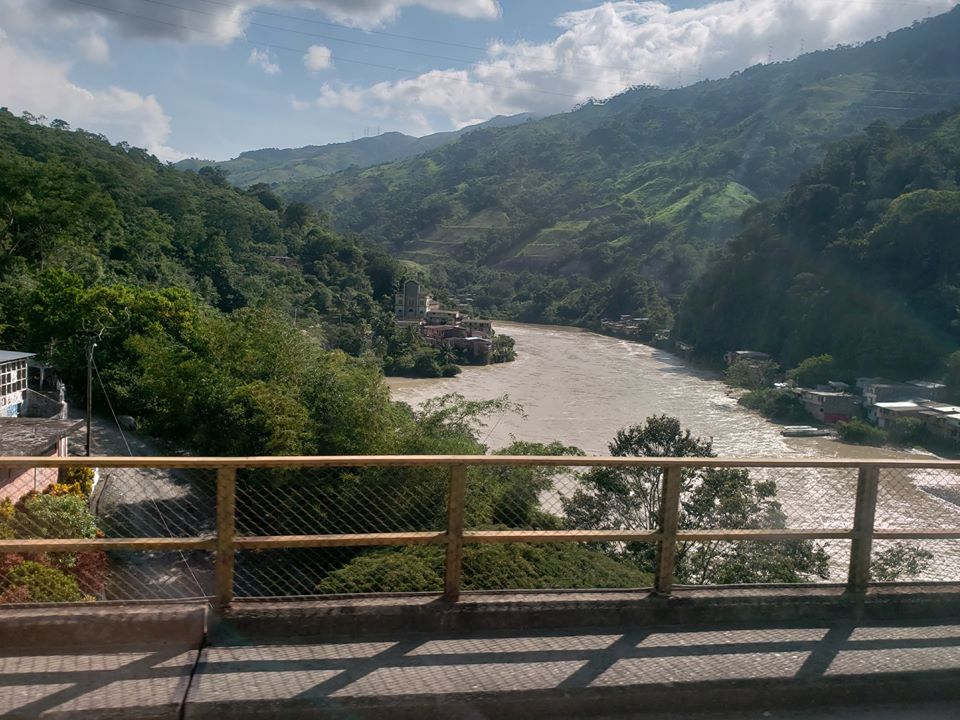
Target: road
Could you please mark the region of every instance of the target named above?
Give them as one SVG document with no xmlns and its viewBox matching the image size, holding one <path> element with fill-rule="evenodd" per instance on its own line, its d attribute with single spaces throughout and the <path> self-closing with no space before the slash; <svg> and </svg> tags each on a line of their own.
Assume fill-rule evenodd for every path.
<svg viewBox="0 0 960 720">
<path fill-rule="evenodd" d="M 99 471 L 99 481 L 90 502 L 100 528 L 110 537 L 162 537 L 193 536 L 212 532 L 214 527 L 215 476 L 211 470 L 188 471 L 141 468 L 106 468 Z M 209 553 L 197 552 L 111 552 L 111 570 L 105 598 L 111 600 L 192 598 L 209 594 L 212 583 L 212 559 Z M 111 419 L 93 418 L 91 451 L 92 455 L 142 456 L 171 455 L 169 448 L 160 448 L 157 442 L 140 434 L 119 430 Z M 70 440 L 73 454 L 83 454 L 84 437 L 82 432 Z"/>
</svg>

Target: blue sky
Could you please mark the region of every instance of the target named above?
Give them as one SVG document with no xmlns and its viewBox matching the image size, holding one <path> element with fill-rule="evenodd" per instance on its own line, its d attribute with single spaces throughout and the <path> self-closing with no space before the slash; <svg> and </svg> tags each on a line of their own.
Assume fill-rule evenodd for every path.
<svg viewBox="0 0 960 720">
<path fill-rule="evenodd" d="M 730 0 L 676 3 L 578 0 L 125 0 L 0 0 L 0 104 L 16 112 L 29 111 L 146 147 L 167 161 L 190 155 L 222 160 L 246 149 L 338 142 L 391 129 L 417 135 L 455 128 L 499 114 L 561 112 L 588 97 L 605 97 L 642 82 L 670 86 L 726 75 L 751 64 L 794 57 L 800 52 L 865 40 L 950 8 L 957 0 Z"/>
</svg>

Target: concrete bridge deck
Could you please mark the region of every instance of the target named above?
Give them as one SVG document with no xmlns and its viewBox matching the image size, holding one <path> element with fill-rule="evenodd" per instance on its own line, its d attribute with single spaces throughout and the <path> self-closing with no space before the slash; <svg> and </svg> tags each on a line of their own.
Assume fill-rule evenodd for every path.
<svg viewBox="0 0 960 720">
<path fill-rule="evenodd" d="M 452 613 L 431 599 L 380 600 L 367 603 L 328 602 L 241 607 L 210 623 L 203 608 L 175 606 L 65 610 L 58 619 L 50 611 L 6 610 L 0 618 L 0 717 L 9 718 L 373 718 L 523 718 L 734 717 L 790 719 L 960 717 L 960 614 L 928 598 L 923 613 L 905 606 L 894 612 L 878 612 L 890 602 L 857 603 L 844 611 L 798 613 L 793 619 L 771 616 L 767 603 L 741 602 L 756 614 L 751 622 L 728 601 L 708 603 L 699 623 L 673 612 L 657 622 L 634 622 L 621 611 L 628 605 L 641 610 L 647 601 L 610 595 L 526 601 L 500 596 L 474 599 Z M 568 613 L 576 605 L 581 623 Z"/>
</svg>

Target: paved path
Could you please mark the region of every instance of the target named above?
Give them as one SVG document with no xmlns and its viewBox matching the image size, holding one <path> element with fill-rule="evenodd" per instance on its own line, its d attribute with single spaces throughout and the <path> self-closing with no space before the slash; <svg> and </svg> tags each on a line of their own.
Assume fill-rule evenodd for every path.
<svg viewBox="0 0 960 720">
<path fill-rule="evenodd" d="M 946 691 L 960 695 L 960 623 L 864 626 L 844 622 L 782 626 L 646 627 L 625 631 L 587 630 L 465 634 L 447 636 L 404 634 L 361 642 L 260 644 L 255 641 L 205 648 L 187 700 L 185 718 L 314 717 L 386 718 L 471 718 L 592 717 L 605 712 L 628 716 L 664 717 L 671 710 L 681 713 L 728 707 L 744 708 L 737 716 L 814 718 L 847 717 L 830 705 L 898 700 L 926 700 Z M 891 708 L 887 717 L 905 717 L 903 708 Z M 784 706 L 809 709 L 784 715 Z"/>
<path fill-rule="evenodd" d="M 201 470 L 190 471 L 148 468 L 106 468 L 100 470 L 100 481 L 92 499 L 92 506 L 100 527 L 113 537 L 156 537 L 189 536 L 213 532 L 215 509 L 215 476 L 213 471 Z M 142 552 L 117 555 L 111 569 L 106 599 L 128 600 L 193 598 L 210 594 L 212 563 L 208 553 Z M 93 420 L 91 451 L 93 455 L 122 456 L 162 456 L 171 454 L 169 449 L 160 447 L 150 438 L 128 431 L 121 433 L 111 419 L 97 417 Z M 83 453 L 84 436 L 82 432 L 71 439 L 71 451 Z"/>
<path fill-rule="evenodd" d="M 445 719 L 457 720 L 561 718 L 711 720 L 742 718 L 797 720 L 960 718 L 960 622 L 872 625 L 820 622 L 758 627 L 737 625 L 648 627 L 614 631 L 609 628 L 518 632 L 396 635 L 332 642 L 301 637 L 289 642 L 248 639 L 204 647 L 198 657 L 195 647 L 175 645 L 52 652 L 3 650 L 0 669 L 0 717 L 7 718 L 230 718 Z"/>
</svg>

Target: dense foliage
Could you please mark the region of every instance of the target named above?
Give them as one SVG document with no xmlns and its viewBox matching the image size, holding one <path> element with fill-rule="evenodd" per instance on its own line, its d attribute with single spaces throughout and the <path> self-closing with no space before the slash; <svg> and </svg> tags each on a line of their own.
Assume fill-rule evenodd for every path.
<svg viewBox="0 0 960 720">
<path fill-rule="evenodd" d="M 777 196 L 820 156 L 822 144 L 844 137 L 899 108 L 896 117 L 905 119 L 949 106 L 960 89 L 959 8 L 947 14 L 864 45 L 808 54 L 792 62 L 755 66 L 724 80 L 706 81 L 673 91 L 641 86 L 601 103 L 588 103 L 575 111 L 506 129 L 481 129 L 421 156 L 366 169 L 353 168 L 326 178 L 278 185 L 281 195 L 331 210 L 340 229 L 359 232 L 404 257 L 449 274 L 449 290 L 474 295 L 480 308 L 520 318 L 591 324 L 601 316 L 661 314 L 661 306 L 701 273 L 712 253 L 736 231 L 740 214 L 759 200 Z"/>
<path fill-rule="evenodd" d="M 332 231 L 324 217 L 302 204 L 286 204 L 262 185 L 242 191 L 229 186 L 220 172 L 206 168 L 197 173 L 176 171 L 140 150 L 53 122 L 49 126 L 0 111 L 0 346 L 39 353 L 55 365 L 74 403 L 85 384 L 86 343 L 96 341 L 96 401 L 111 399 L 117 412 L 136 416 L 151 432 L 195 450 L 222 454 L 389 451 L 395 414 L 379 371 L 427 376 L 456 373 L 456 360 L 397 330 L 392 321 L 393 293 L 405 270 L 388 256 Z"/>
<path fill-rule="evenodd" d="M 768 418 L 777 422 L 792 424 L 798 424 L 810 422 L 812 418 L 796 394 L 788 390 L 773 388 L 761 388 L 744 393 L 738 400 L 738 404 L 758 412 Z"/>
<path fill-rule="evenodd" d="M 679 582 L 697 584 L 716 583 L 794 582 L 828 577 L 828 558 L 824 549 L 807 540 L 770 543 L 726 542 L 681 543 L 677 552 L 676 576 Z M 743 469 L 684 468 L 682 478 L 681 503 L 679 524 L 681 528 L 727 529 L 786 528 L 786 516 L 777 500 L 777 484 L 771 480 L 755 480 Z M 568 522 L 575 528 L 597 528 L 640 529 L 658 527 L 662 501 L 662 471 L 655 467 L 628 468 L 616 466 L 595 468 L 580 477 L 580 489 L 564 503 Z M 660 416 L 648 418 L 645 423 L 620 430 L 609 445 L 610 455 L 618 457 L 713 457 L 712 442 L 693 437 L 675 418 Z M 654 569 L 654 548 L 651 544 L 631 543 L 624 548 L 612 547 L 607 551 L 616 557 L 624 557 L 649 572 Z"/>
<path fill-rule="evenodd" d="M 0 553 L 0 603 L 49 602 L 75 602 L 92 600 L 105 588 L 107 560 L 106 553 Z M 91 473 L 85 468 L 77 468 L 59 483 L 52 484 L 40 493 L 30 492 L 14 504 L 6 500 L 0 503 L 0 538 L 32 538 L 89 539 L 99 535 L 96 520 L 88 506 Z"/>
<path fill-rule="evenodd" d="M 915 120 L 900 131 L 878 123 L 862 134 L 832 147 L 823 163 L 809 173 L 780 201 L 758 207 L 747 216 L 747 227 L 689 293 L 678 317 L 676 333 L 706 355 L 717 355 L 734 346 L 766 351 L 788 368 L 807 358 L 829 353 L 830 358 L 808 359 L 797 370 L 811 383 L 835 371 L 844 375 L 886 375 L 897 378 L 942 375 L 948 355 L 960 346 L 960 253 L 956 252 L 960 227 L 960 112 Z"/>
</svg>

